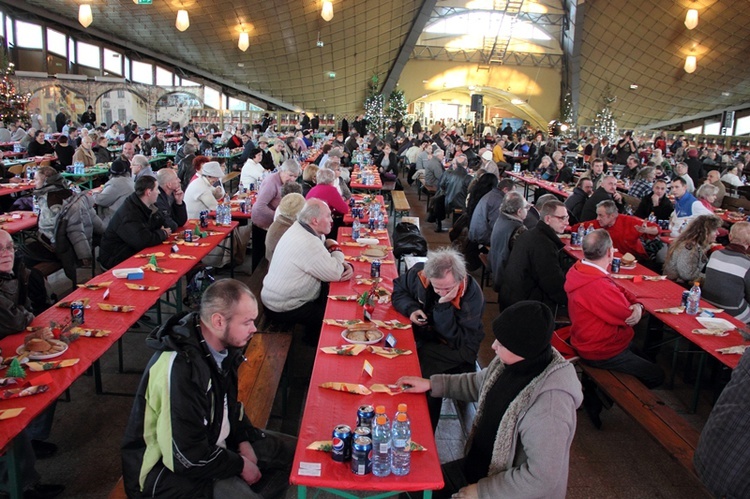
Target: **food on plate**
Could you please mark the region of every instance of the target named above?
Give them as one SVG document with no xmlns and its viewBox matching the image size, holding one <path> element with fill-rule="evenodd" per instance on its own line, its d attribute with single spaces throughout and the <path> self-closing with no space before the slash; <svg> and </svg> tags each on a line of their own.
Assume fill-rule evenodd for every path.
<svg viewBox="0 0 750 499">
<path fill-rule="evenodd" d="M 636 261 L 636 260 L 635 256 L 630 253 L 627 253 L 621 257 L 621 264 L 625 266 L 631 266 L 635 265 Z"/>
<path fill-rule="evenodd" d="M 342 332 L 342 337 L 349 342 L 356 343 L 374 343 L 379 341 L 384 337 L 383 333 L 376 329 L 373 329 L 371 323 L 364 323 L 364 324 L 355 326 L 360 328 L 352 330 L 351 328 L 347 329 Z M 361 327 L 366 325 L 370 329 L 361 329 Z"/>
</svg>

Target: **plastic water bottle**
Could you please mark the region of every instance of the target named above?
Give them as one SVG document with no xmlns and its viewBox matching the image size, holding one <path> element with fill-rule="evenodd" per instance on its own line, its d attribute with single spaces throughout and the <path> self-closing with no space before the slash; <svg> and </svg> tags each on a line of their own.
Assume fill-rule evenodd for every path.
<svg viewBox="0 0 750 499">
<path fill-rule="evenodd" d="M 384 230 L 386 227 L 385 218 L 383 213 L 379 211 L 377 217 L 377 226 L 378 230 Z"/>
<path fill-rule="evenodd" d="M 390 443 L 391 437 L 391 433 L 390 424 L 386 415 L 384 406 L 378 406 L 376 409 L 376 416 L 374 420 L 372 431 L 373 454 L 372 455 L 372 472 L 374 476 L 381 477 L 388 476 L 391 472 L 391 447 Z"/>
<path fill-rule="evenodd" d="M 158 153 L 157 148 L 153 147 L 151 149 L 151 156 L 153 157 L 157 156 Z"/>
<path fill-rule="evenodd" d="M 686 313 L 689 315 L 698 315 L 699 306 L 701 295 L 701 289 L 699 283 L 699 281 L 695 281 L 694 284 L 690 290 L 687 300 Z"/>
<path fill-rule="evenodd" d="M 578 242 L 581 246 L 584 236 L 585 236 L 587 231 L 584 227 L 584 224 L 580 224 L 577 231 L 577 236 Z"/>
<path fill-rule="evenodd" d="M 587 228 L 585 234 L 587 235 L 595 230 L 593 224 L 590 224 Z"/>
<path fill-rule="evenodd" d="M 352 229 L 352 239 L 355 241 L 360 238 L 361 225 L 360 221 L 358 217 L 355 217 L 353 222 Z"/>
<path fill-rule="evenodd" d="M 411 443 L 411 434 L 410 423 L 406 411 L 401 411 L 401 406 L 399 406 L 399 411 L 393 424 L 391 433 L 392 461 L 391 470 L 394 475 L 401 476 L 407 475 L 410 471 Z"/>
<path fill-rule="evenodd" d="M 33 213 L 38 216 L 39 215 L 41 210 L 39 205 L 38 202 L 38 196 L 34 195 L 33 198 Z"/>
</svg>

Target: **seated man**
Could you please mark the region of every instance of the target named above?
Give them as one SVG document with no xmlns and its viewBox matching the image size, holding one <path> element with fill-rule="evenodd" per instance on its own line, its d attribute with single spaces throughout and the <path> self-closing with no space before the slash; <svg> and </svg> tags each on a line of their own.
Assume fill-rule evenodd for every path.
<svg viewBox="0 0 750 499">
<path fill-rule="evenodd" d="M 750 323 L 750 255 L 748 251 L 750 244 L 750 222 L 738 222 L 732 225 L 729 235 L 730 244 L 723 249 L 713 252 L 706 266 L 705 280 L 703 286 L 703 298 L 715 305 L 722 308 L 729 314 L 746 323 Z"/>
<path fill-rule="evenodd" d="M 469 227 L 469 237 L 471 241 L 483 246 L 489 246 L 493 228 L 497 219 L 500 214 L 500 208 L 506 194 L 513 190 L 514 184 L 511 179 L 503 179 L 489 192 L 482 196 L 471 215 L 471 221 Z"/>
<path fill-rule="evenodd" d="M 674 209 L 670 221 L 670 227 L 673 232 L 677 233 L 694 219 L 702 215 L 713 215 L 713 212 L 692 194 L 688 190 L 688 185 L 682 177 L 677 177 L 672 180 L 671 194 L 674 195 Z"/>
<path fill-rule="evenodd" d="M 573 192 L 564 203 L 571 218 L 571 223 L 577 223 L 580 219 L 583 209 L 583 207 L 588 199 L 594 193 L 594 188 L 591 179 L 582 176 L 575 187 Z"/>
<path fill-rule="evenodd" d="M 554 310 L 559 306 L 566 306 L 567 298 L 563 288 L 567 266 L 563 266 L 561 249 L 565 246 L 558 236 L 564 232 L 568 222 L 567 210 L 562 202 L 554 200 L 545 203 L 541 209 L 541 218 L 535 227 L 521 234 L 517 239 L 506 264 L 504 278 L 499 297 L 499 302 L 503 308 L 524 300 L 541 301 Z"/>
<path fill-rule="evenodd" d="M 596 229 L 603 228 L 610 234 L 615 249 L 622 254 L 631 253 L 642 261 L 650 259 L 654 255 L 649 255 L 641 238 L 652 240 L 659 234 L 659 227 L 654 223 L 648 222 L 633 216 L 618 213 L 616 204 L 610 200 L 604 200 L 597 205 L 597 220 L 572 226 L 570 231 L 577 231 L 580 226 L 592 226 Z"/>
<path fill-rule="evenodd" d="M 716 208 L 721 208 L 723 200 L 726 196 L 726 186 L 721 182 L 720 177 L 720 172 L 717 170 L 712 170 L 707 173 L 707 177 L 705 183 L 713 185 L 717 187 L 718 191 L 716 198 L 712 204 Z"/>
<path fill-rule="evenodd" d="M 156 175 L 153 171 L 150 164 L 149 159 L 145 156 L 141 154 L 135 154 L 131 161 L 131 172 L 135 181 L 144 176 L 150 176 L 156 178 Z"/>
<path fill-rule="evenodd" d="M 496 340 L 491 345 L 497 357 L 483 371 L 460 375 L 434 374 L 428 380 L 406 375 L 396 382 L 400 385 L 411 385 L 405 392 L 420 393 L 431 391 L 432 397 L 447 397 L 478 402 L 477 414 L 464 458 L 442 465 L 445 487 L 433 496 L 437 499 L 452 497 L 477 498 L 524 497 L 565 497 L 567 488 L 570 449 L 576 429 L 576 409 L 582 402 L 581 386 L 573 366 L 549 345 L 554 328 L 554 317 L 548 307 L 538 302 L 524 301 L 507 308 L 491 324 Z"/>
<path fill-rule="evenodd" d="M 353 266 L 344 260 L 344 255 L 336 241 L 324 237 L 331 231 L 333 222 L 330 209 L 324 200 L 317 199 L 308 199 L 298 215 L 297 220 L 284 234 L 279 240 L 262 287 L 261 297 L 266 313 L 271 320 L 283 323 L 305 323 L 305 338 L 308 343 L 317 345 L 326 304 L 328 292 L 327 282 L 349 280 L 353 274 Z"/>
<path fill-rule="evenodd" d="M 594 367 L 622 372 L 633 375 L 650 389 L 663 384 L 664 374 L 660 367 L 644 359 L 632 351 L 633 328 L 642 318 L 643 307 L 634 296 L 616 285 L 610 277 L 607 270 L 614 256 L 612 241 L 606 230 L 598 229 L 585 236 L 582 243 L 584 259 L 575 263 L 566 275 L 565 290 L 568 295 L 568 309 L 571 322 L 571 344 L 584 362 Z M 595 395 L 587 389 L 585 404 L 590 417 L 597 427 L 602 426 L 598 415 L 601 411 L 601 403 Z"/>
<path fill-rule="evenodd" d="M 128 196 L 112 218 L 102 238 L 99 261 L 105 269 L 110 269 L 145 248 L 159 244 L 166 239 L 172 232 L 170 228 L 165 226 L 165 222 L 160 212 L 154 206 L 160 193 L 156 179 L 151 176 L 144 176 L 136 181 L 134 192 Z"/>
<path fill-rule="evenodd" d="M 258 301 L 246 285 L 233 279 L 222 279 L 209 286 L 203 295 L 199 312 L 175 315 L 150 337 L 150 343 L 156 350 L 143 376 L 126 429 L 122 450 L 124 484 L 128 497 L 211 497 L 222 499 L 237 497 L 260 498 L 277 498 L 285 496 L 296 443 L 293 437 L 255 428 L 247 418 L 242 403 L 237 401 L 238 379 L 237 368 L 242 361 L 242 353 L 256 330 L 254 322 L 258 314 Z"/>
<path fill-rule="evenodd" d="M 484 337 L 482 318 L 485 302 L 481 288 L 475 280 L 467 273 L 463 257 L 454 249 L 445 248 L 429 253 L 425 264 L 417 263 L 406 273 L 394 280 L 392 300 L 395 309 L 413 322 L 419 360 L 423 377 L 429 377 L 435 374 L 451 374 L 473 371 L 481 342 Z M 437 427 L 441 404 L 440 398 L 429 398 L 428 403 L 433 430 Z"/>
<path fill-rule="evenodd" d="M 617 190 L 617 180 L 613 175 L 608 175 L 603 179 L 601 184 L 585 202 L 579 218 L 579 222 L 590 221 L 596 219 L 596 207 L 601 201 L 608 200 L 613 200 L 617 206 L 619 212 L 624 212 L 624 207 L 621 194 Z"/>
<path fill-rule="evenodd" d="M 527 215 L 529 204 L 519 192 L 509 192 L 505 197 L 499 209 L 500 213 L 492 229 L 490 243 L 489 259 L 494 283 L 494 289 L 499 292 L 504 281 L 504 273 L 506 264 L 511 251 L 519 235 L 527 230 L 523 222 Z"/>
<path fill-rule="evenodd" d="M 159 187 L 159 195 L 155 204 L 156 207 L 160 212 L 164 220 L 164 225 L 173 232 L 179 227 L 184 226 L 188 219 L 186 205 L 184 202 L 184 193 L 181 188 L 181 183 L 174 169 L 168 168 L 163 168 L 158 171 L 156 175 Z"/>
<path fill-rule="evenodd" d="M 738 498 L 747 496 L 750 489 L 750 476 L 747 472 L 750 462 L 749 422 L 750 406 L 747 394 L 750 387 L 750 350 L 746 350 L 732 374 L 729 382 L 724 388 L 714 406 L 703 428 L 694 456 L 693 461 L 697 475 L 713 497 Z"/>
</svg>

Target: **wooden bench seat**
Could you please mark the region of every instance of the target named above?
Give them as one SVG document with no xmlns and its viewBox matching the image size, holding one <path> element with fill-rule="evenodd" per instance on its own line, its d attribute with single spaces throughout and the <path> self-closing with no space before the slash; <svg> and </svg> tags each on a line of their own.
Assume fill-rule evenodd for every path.
<svg viewBox="0 0 750 499">
<path fill-rule="evenodd" d="M 692 473 L 695 473 L 692 460 L 699 439 L 700 433 L 688 424 L 686 420 L 669 407 L 632 375 L 591 367 L 579 362 L 583 372 L 587 375 L 616 403 L 629 415 L 643 427 L 675 460 Z"/>
<path fill-rule="evenodd" d="M 394 221 L 394 227 L 397 219 L 410 214 L 410 206 L 406 197 L 404 191 L 391 191 L 391 198 L 392 201 L 391 206 L 391 210 L 393 215 Z"/>
</svg>

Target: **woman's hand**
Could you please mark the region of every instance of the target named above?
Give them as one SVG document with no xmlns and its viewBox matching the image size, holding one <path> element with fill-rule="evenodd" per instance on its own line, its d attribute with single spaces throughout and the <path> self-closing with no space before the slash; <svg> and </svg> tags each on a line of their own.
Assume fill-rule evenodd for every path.
<svg viewBox="0 0 750 499">
<path fill-rule="evenodd" d="M 396 381 L 397 385 L 401 386 L 406 393 L 423 393 L 429 391 L 431 388 L 431 383 L 429 379 L 427 379 L 415 376 L 403 376 Z"/>
<path fill-rule="evenodd" d="M 452 498 L 461 499 L 479 499 L 478 493 L 478 489 L 477 484 L 471 484 L 465 487 L 464 487 L 457 492 L 451 495 Z"/>
</svg>

